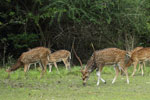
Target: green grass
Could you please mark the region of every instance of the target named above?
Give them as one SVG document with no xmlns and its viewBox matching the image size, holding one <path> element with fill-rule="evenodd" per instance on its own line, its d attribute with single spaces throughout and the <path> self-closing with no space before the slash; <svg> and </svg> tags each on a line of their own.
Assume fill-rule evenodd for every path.
<svg viewBox="0 0 150 100">
<path fill-rule="evenodd" d="M 113 67 L 105 67 L 102 74 L 102 77 L 106 80 L 107 84 L 103 84 L 102 81 L 99 86 L 96 86 L 97 79 L 96 72 L 94 72 L 91 74 L 86 86 L 84 86 L 83 87 L 81 78 L 80 67 L 73 67 L 70 72 L 65 70 L 65 67 L 60 68 L 59 66 L 59 69 L 60 73 L 58 73 L 54 67 L 51 73 L 47 72 L 47 73 L 41 80 L 40 77 L 40 71 L 36 70 L 31 70 L 27 73 L 27 77 L 24 76 L 24 74 L 23 69 L 20 69 L 12 73 L 10 78 L 8 80 L 7 78 L 7 74 L 4 69 L 0 69 L 0 100 L 148 100 L 150 97 L 150 67 L 146 67 L 145 72 L 143 77 L 141 76 L 141 72 L 136 72 L 136 73 L 135 77 L 129 77 L 130 81 L 130 85 L 126 83 L 126 77 L 124 76 L 119 75 L 119 76 L 114 84 L 111 84 L 112 81 L 115 74 Z M 131 66 L 128 71 L 130 76 L 131 74 L 133 69 Z"/>
</svg>

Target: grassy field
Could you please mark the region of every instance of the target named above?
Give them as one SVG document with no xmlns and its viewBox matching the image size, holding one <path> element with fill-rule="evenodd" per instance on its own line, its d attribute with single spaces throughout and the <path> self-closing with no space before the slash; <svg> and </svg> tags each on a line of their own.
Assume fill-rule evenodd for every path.
<svg viewBox="0 0 150 100">
<path fill-rule="evenodd" d="M 119 75 L 118 79 L 117 79 L 115 84 L 111 84 L 111 80 L 112 81 L 115 74 L 113 67 L 105 67 L 102 74 L 102 77 L 106 80 L 107 84 L 103 84 L 102 81 L 99 86 L 96 86 L 97 79 L 96 72 L 92 73 L 89 80 L 88 81 L 86 86 L 84 86 L 83 87 L 81 78 L 80 67 L 75 66 L 77 67 L 73 67 L 71 71 L 66 71 L 64 67 L 60 68 L 59 66 L 60 73 L 57 73 L 57 72 L 54 67 L 51 73 L 47 72 L 47 73 L 41 80 L 40 77 L 40 71 L 36 70 L 31 70 L 27 73 L 27 77 L 24 76 L 24 74 L 23 69 L 20 69 L 15 72 L 12 73 L 10 78 L 8 80 L 7 78 L 7 74 L 4 69 L 0 69 L 0 100 L 148 100 L 150 97 L 150 67 L 146 67 L 144 76 L 142 78 L 141 73 L 142 72 L 137 72 L 135 77 L 129 77 L 130 81 L 130 85 L 126 83 L 126 77 L 124 76 Z M 132 67 L 130 67 L 128 72 L 130 76 L 132 72 Z"/>
</svg>

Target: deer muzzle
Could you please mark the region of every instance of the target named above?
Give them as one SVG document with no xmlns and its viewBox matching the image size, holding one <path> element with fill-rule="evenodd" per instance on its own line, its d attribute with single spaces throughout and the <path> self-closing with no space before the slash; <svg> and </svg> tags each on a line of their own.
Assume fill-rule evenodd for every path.
<svg viewBox="0 0 150 100">
<path fill-rule="evenodd" d="M 83 81 L 83 86 L 87 85 L 86 84 L 86 81 Z"/>
<path fill-rule="evenodd" d="M 83 86 L 85 86 L 87 84 L 83 82 Z"/>
</svg>

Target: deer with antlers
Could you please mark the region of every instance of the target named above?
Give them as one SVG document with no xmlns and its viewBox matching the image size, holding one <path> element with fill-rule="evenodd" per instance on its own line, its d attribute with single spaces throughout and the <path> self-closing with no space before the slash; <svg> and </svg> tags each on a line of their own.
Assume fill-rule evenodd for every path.
<svg viewBox="0 0 150 100">
<path fill-rule="evenodd" d="M 144 62 L 148 60 L 150 60 L 150 48 L 148 47 L 146 48 L 141 49 L 136 52 L 135 52 L 130 56 L 126 55 L 126 57 L 129 57 L 129 59 L 126 64 L 125 66 L 126 70 L 130 65 L 131 67 L 132 62 L 134 66 L 134 70 L 132 74 L 133 77 L 136 71 L 137 64 L 140 62 Z M 142 77 L 144 75 L 143 66 L 142 64 L 141 68 L 142 70 Z"/>
<path fill-rule="evenodd" d="M 30 50 L 21 54 L 21 55 L 18 59 L 16 63 L 17 64 L 15 64 L 10 68 L 6 70 L 9 74 L 7 75 L 10 75 L 10 72 L 14 71 L 21 67 L 22 66 L 24 66 L 24 72 L 26 73 L 28 69 L 28 67 L 31 63 L 40 62 L 42 66 L 42 69 L 41 78 L 46 71 L 47 66 L 49 59 L 49 55 L 50 57 L 51 52 L 48 48 L 42 47 L 37 47 L 35 48 Z"/>
<path fill-rule="evenodd" d="M 112 82 L 113 84 L 118 76 L 119 71 L 119 67 L 125 72 L 127 80 L 128 85 L 129 83 L 129 82 L 127 70 L 124 70 L 123 66 L 124 66 L 125 57 L 126 51 L 118 49 L 119 48 L 108 48 L 106 49 L 95 51 L 94 52 L 88 61 L 84 69 L 83 70 L 83 66 L 81 70 L 82 75 L 83 85 L 85 85 L 90 75 L 90 73 L 92 73 L 96 68 L 97 72 L 98 73 L 96 73 L 98 77 L 97 84 L 98 86 L 100 82 L 100 79 L 103 83 L 107 83 L 106 82 L 101 76 L 101 73 L 104 66 L 107 65 L 116 65 L 114 66 L 116 73 L 116 74 Z M 74 49 L 73 50 L 82 67 L 82 63 L 80 59 L 77 55 Z"/>
</svg>

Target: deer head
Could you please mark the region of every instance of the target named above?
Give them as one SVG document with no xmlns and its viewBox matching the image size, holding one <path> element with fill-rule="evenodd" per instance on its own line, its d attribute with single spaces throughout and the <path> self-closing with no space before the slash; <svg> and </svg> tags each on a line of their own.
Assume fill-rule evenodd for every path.
<svg viewBox="0 0 150 100">
<path fill-rule="evenodd" d="M 76 52 L 74 48 L 74 45 L 72 45 L 72 49 L 76 57 L 80 63 L 81 67 L 81 70 L 83 83 L 84 86 L 86 82 L 89 75 L 87 70 L 84 70 L 83 67 L 81 59 L 78 57 Z"/>
<path fill-rule="evenodd" d="M 131 57 L 131 52 L 127 52 L 125 55 L 125 63 L 126 65 Z"/>
<path fill-rule="evenodd" d="M 142 47 L 137 47 L 133 49 L 134 50 L 128 51 L 125 55 L 125 63 L 126 65 L 129 61 L 129 59 L 131 59 L 132 54 L 133 54 L 139 50 L 144 48 Z"/>
<path fill-rule="evenodd" d="M 91 72 L 96 68 L 95 63 L 95 51 L 93 54 L 91 58 L 90 57 L 90 61 L 89 59 L 87 63 L 84 68 L 81 60 L 79 57 L 78 57 L 76 52 L 74 48 L 74 44 L 72 48 L 73 48 L 73 51 L 76 57 L 80 63 L 81 67 L 81 71 L 82 75 L 83 85 L 86 85 L 86 83 L 89 78 Z M 93 49 L 94 49 L 94 48 L 93 47 Z"/>
<path fill-rule="evenodd" d="M 86 70 L 81 70 L 82 75 L 83 85 L 86 85 L 86 83 L 89 78 L 90 73 Z"/>
</svg>

